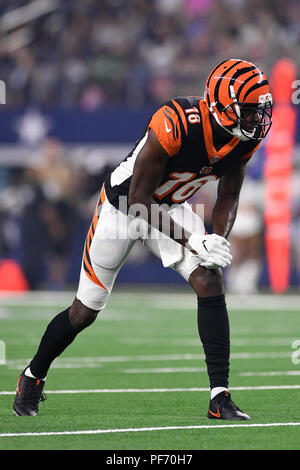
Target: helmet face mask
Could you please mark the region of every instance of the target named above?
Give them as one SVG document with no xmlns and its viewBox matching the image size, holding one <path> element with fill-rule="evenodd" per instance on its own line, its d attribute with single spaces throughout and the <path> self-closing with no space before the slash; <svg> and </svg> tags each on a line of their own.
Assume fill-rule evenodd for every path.
<svg viewBox="0 0 300 470">
<path fill-rule="evenodd" d="M 231 119 L 233 122 L 232 126 L 227 127 L 232 133 L 238 137 L 241 135 L 241 140 L 261 140 L 265 138 L 270 129 L 272 122 L 272 104 L 256 105 L 250 104 L 236 103 L 239 108 L 239 114 L 236 110 L 236 107 L 229 105 L 222 110 L 230 120 Z"/>
<path fill-rule="evenodd" d="M 252 140 L 258 141 L 263 139 L 267 134 L 272 124 L 272 96 L 269 90 L 268 82 L 266 77 L 260 69 L 250 62 L 234 59 L 229 59 L 216 66 L 207 79 L 205 93 L 205 103 L 219 125 L 229 133 L 243 141 Z"/>
</svg>

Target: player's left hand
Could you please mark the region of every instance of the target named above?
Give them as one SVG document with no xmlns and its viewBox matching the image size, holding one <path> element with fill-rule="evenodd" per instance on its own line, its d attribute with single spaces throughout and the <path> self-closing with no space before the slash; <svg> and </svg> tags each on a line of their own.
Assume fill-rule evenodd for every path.
<svg viewBox="0 0 300 470">
<path fill-rule="evenodd" d="M 230 253 L 229 245 L 230 247 L 230 243 L 226 240 L 227 244 L 225 246 L 225 239 L 222 248 L 222 250 L 214 250 L 216 251 L 210 253 L 207 259 L 199 265 L 207 269 L 217 269 L 221 267 L 224 268 L 230 265 L 231 265 L 233 257 Z M 228 253 L 227 254 L 226 258 L 224 258 L 224 252 Z"/>
<path fill-rule="evenodd" d="M 223 237 L 216 234 L 203 234 L 195 232 L 189 237 L 188 242 L 189 246 L 197 253 L 201 261 L 200 265 L 209 269 L 216 269 L 216 267 L 225 267 L 231 264 L 232 260 L 232 256 L 230 253 L 230 243 Z"/>
<path fill-rule="evenodd" d="M 228 249 L 228 257 L 225 263 L 223 256 L 221 259 L 217 254 L 214 254 L 208 257 L 208 259 L 200 264 L 200 266 L 205 267 L 203 268 L 214 270 L 212 269 L 217 269 L 221 267 L 225 268 L 226 267 L 230 265 L 232 261 L 232 255 L 230 254 Z"/>
<path fill-rule="evenodd" d="M 205 263 L 201 263 L 200 266 L 204 267 L 204 268 L 212 270 L 217 269 L 221 268 L 219 264 L 212 263 L 214 262 L 208 263 L 210 262 L 203 262 Z M 228 264 L 227 265 L 228 267 Z"/>
</svg>

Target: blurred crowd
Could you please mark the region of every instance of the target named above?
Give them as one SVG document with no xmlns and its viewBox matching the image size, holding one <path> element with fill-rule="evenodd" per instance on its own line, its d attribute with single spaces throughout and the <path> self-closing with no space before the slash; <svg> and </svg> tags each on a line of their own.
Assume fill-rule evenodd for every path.
<svg viewBox="0 0 300 470">
<path fill-rule="evenodd" d="M 257 64 L 268 74 L 277 59 L 284 56 L 292 58 L 300 70 L 300 0 L 41 0 L 0 0 L 0 44 L 1 78 L 6 84 L 6 101 L 11 107 L 21 109 L 36 105 L 42 108 L 67 108 L 91 111 L 107 107 L 141 108 L 158 105 L 174 95 L 202 95 L 207 74 L 213 65 L 227 57 L 245 58 Z M 38 147 L 32 148 L 34 163 L 0 168 L 0 258 L 13 258 L 19 261 L 31 288 L 64 289 L 75 272 L 79 273 L 83 245 L 103 179 L 112 166 L 108 164 L 96 166 L 90 171 L 74 155 L 68 156 L 65 144 L 54 137 L 43 137 Z M 239 214 L 231 236 L 234 261 L 226 279 L 229 292 L 256 293 L 264 266 L 264 246 L 262 152 L 256 159 L 242 190 Z M 299 169 L 293 175 L 293 189 L 292 260 L 298 276 L 296 283 L 300 284 L 300 254 L 298 241 L 300 236 Z M 202 189 L 195 201 L 205 204 L 205 222 L 209 232 L 211 210 L 216 189 L 212 186 Z M 143 261 L 149 257 L 137 245 L 132 255 L 133 259 Z"/>
<path fill-rule="evenodd" d="M 14 167 L 9 170 L 6 176 L 6 183 L 0 191 L 0 258 L 12 258 L 18 261 L 31 288 L 36 289 L 42 286 L 52 289 L 62 289 L 73 283 L 79 273 L 83 245 L 97 201 L 101 184 L 111 167 L 106 165 L 99 167 L 99 171 L 89 172 L 84 164 L 71 162 L 72 158 L 68 158 L 65 147 L 58 139 L 51 137 L 44 140 L 41 146 L 33 150 L 35 154 L 30 165 Z"/>
<path fill-rule="evenodd" d="M 278 57 L 289 56 L 300 66 L 300 4 L 298 0 L 86 0 L 35 0 L 30 3 L 46 5 L 46 13 L 23 25 L 22 15 L 27 16 L 21 8 L 31 2 L 23 0 L 6 0 L 0 2 L 1 28 L 0 54 L 1 60 L 1 77 L 7 84 L 7 101 L 16 107 L 32 103 L 48 106 L 78 107 L 91 110 L 106 105 L 112 106 L 121 104 L 131 107 L 159 103 L 172 96 L 202 93 L 207 72 L 214 64 L 226 57 L 243 57 L 255 62 L 267 73 Z M 19 11 L 12 19 L 9 13 Z"/>
<path fill-rule="evenodd" d="M 43 288 L 58 290 L 76 284 L 79 274 L 83 245 L 99 195 L 99 190 L 106 176 L 117 163 L 112 161 L 98 166 L 87 164 L 89 157 L 88 151 L 83 159 L 76 158 L 76 147 L 70 150 L 56 138 L 47 137 L 40 146 L 33 151 L 32 163 L 25 166 L 11 168 L 6 176 L 6 184 L 0 188 L 0 259 L 14 259 L 19 262 L 31 289 Z M 229 239 L 233 256 L 233 265 L 226 270 L 226 284 L 228 293 L 253 294 L 266 287 L 268 283 L 266 275 L 266 257 L 264 243 L 264 182 L 263 178 L 264 150 L 259 150 L 248 165 L 248 171 L 241 191 L 238 215 Z M 300 230 L 300 169 L 296 167 L 291 182 L 292 208 L 291 243 L 291 266 L 294 273 L 293 286 L 300 284 L 300 248 L 299 244 Z M 208 233 L 212 232 L 211 219 L 212 209 L 216 198 L 217 184 L 208 182 L 190 201 L 194 210 L 201 206 L 201 213 Z M 146 250 L 142 244 L 136 244 L 127 261 L 136 266 L 153 259 L 153 255 Z"/>
</svg>

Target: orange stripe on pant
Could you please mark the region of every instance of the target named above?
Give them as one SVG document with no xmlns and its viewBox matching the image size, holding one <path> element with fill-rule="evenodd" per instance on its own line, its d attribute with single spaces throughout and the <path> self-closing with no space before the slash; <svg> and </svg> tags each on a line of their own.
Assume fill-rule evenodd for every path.
<svg viewBox="0 0 300 470">
<path fill-rule="evenodd" d="M 99 205 L 104 203 L 106 198 L 104 186 L 103 184 L 101 191 L 99 200 L 98 200 L 94 214 L 90 228 L 88 232 L 84 247 L 83 260 L 83 264 L 86 275 L 95 283 L 107 291 L 107 289 L 100 281 L 97 277 L 92 265 L 89 252 L 90 248 L 95 232 L 99 218 L 98 211 Z"/>
</svg>

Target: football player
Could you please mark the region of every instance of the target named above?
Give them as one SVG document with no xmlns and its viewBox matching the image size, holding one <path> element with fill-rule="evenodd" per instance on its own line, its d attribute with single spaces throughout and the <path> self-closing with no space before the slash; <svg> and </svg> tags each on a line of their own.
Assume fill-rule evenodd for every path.
<svg viewBox="0 0 300 470">
<path fill-rule="evenodd" d="M 272 98 L 266 76 L 255 64 L 244 60 L 228 59 L 214 67 L 207 79 L 204 97 L 182 97 L 172 99 L 164 104 L 152 115 L 143 135 L 130 153 L 105 180 L 85 244 L 78 290 L 72 305 L 52 319 L 43 336 L 35 356 L 19 377 L 13 408 L 17 415 L 37 415 L 39 402 L 42 398 L 47 373 L 53 360 L 60 355 L 82 330 L 91 324 L 105 306 L 117 275 L 137 239 L 142 239 L 144 244 L 161 259 L 164 266 L 172 268 L 182 276 L 196 292 L 198 303 L 198 328 L 205 355 L 211 392 L 208 413 L 209 419 L 249 420 L 250 416 L 238 408 L 232 400 L 228 389 L 230 349 L 229 324 L 221 270 L 231 263 L 230 245 L 227 239 L 235 220 L 240 192 L 247 163 L 271 127 Z M 212 214 L 212 234 L 207 234 L 202 221 L 186 201 L 208 181 L 219 180 L 217 198 Z"/>
</svg>

